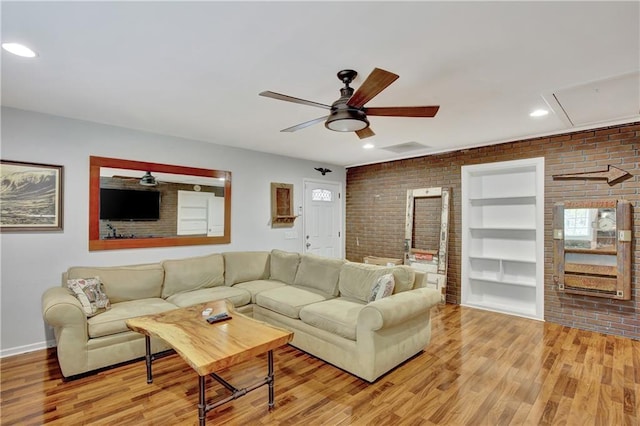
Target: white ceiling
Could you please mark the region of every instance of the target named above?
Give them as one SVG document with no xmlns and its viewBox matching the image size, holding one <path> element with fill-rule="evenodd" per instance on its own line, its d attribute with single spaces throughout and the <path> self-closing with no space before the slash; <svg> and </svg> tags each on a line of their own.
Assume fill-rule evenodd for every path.
<svg viewBox="0 0 640 426">
<path fill-rule="evenodd" d="M 602 124 L 614 124 L 640 120 L 640 2 L 138 2 L 2 2 L 2 42 L 22 42 L 38 52 L 37 59 L 25 59 L 2 52 L 2 105 L 317 161 L 323 163 L 350 166 L 559 133 Z M 375 137 L 361 141 L 352 133 L 331 132 L 320 123 L 293 133 L 283 133 L 279 130 L 325 115 L 327 110 L 257 96 L 260 91 L 269 90 L 330 105 L 338 96 L 342 85 L 335 73 L 349 67 L 360 73 L 352 85 L 356 89 L 375 66 L 397 73 L 401 77 L 366 106 L 441 105 L 435 119 L 369 117 Z M 555 92 L 572 94 L 571 101 L 590 122 L 573 125 L 556 100 Z M 430 147 L 398 154 L 381 148 L 414 142 Z M 528 116 L 533 109 L 551 107 L 550 115 L 535 119 Z M 366 141 L 375 142 L 376 149 L 363 150 Z"/>
</svg>

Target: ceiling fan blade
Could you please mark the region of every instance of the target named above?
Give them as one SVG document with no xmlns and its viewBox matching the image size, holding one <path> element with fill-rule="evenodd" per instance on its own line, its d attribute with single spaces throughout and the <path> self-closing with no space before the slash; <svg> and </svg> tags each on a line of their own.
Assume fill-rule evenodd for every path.
<svg viewBox="0 0 640 426">
<path fill-rule="evenodd" d="M 360 108 L 377 95 L 396 80 L 400 77 L 393 73 L 377 68 L 375 68 L 362 84 L 350 98 L 347 104 L 352 107 L 356 108 Z"/>
<path fill-rule="evenodd" d="M 377 107 L 365 108 L 365 113 L 369 116 L 383 116 L 406 117 L 434 117 L 437 113 L 439 109 L 439 106 L 408 106 L 406 107 Z"/>
<path fill-rule="evenodd" d="M 366 128 L 359 130 L 355 132 L 357 136 L 361 139 L 362 139 L 374 136 L 375 134 L 370 127 L 366 127 Z"/>
<path fill-rule="evenodd" d="M 324 121 L 330 116 L 324 116 L 305 122 L 301 123 L 297 125 L 281 130 L 281 132 L 292 132 L 305 128 L 322 121 Z"/>
<path fill-rule="evenodd" d="M 285 101 L 312 106 L 318 107 L 326 109 L 330 109 L 332 108 L 328 105 L 323 104 L 298 98 L 293 97 L 286 95 L 270 91 L 264 91 L 258 94 L 262 96 Z"/>
</svg>

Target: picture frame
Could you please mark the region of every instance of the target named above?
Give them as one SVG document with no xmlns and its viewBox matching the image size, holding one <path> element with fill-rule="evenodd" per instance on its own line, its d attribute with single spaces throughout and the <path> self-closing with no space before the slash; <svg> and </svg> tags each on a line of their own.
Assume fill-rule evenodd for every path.
<svg viewBox="0 0 640 426">
<path fill-rule="evenodd" d="M 4 160 L 0 160 L 0 232 L 21 232 L 32 231 L 39 232 L 63 230 L 63 166 Z"/>
</svg>

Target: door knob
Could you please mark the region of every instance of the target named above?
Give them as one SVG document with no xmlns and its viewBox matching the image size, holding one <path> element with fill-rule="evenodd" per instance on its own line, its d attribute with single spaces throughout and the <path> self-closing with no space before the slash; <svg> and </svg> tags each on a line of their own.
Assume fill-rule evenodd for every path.
<svg viewBox="0 0 640 426">
<path fill-rule="evenodd" d="M 307 242 L 306 245 L 307 250 L 311 245 L 311 243 Z"/>
</svg>

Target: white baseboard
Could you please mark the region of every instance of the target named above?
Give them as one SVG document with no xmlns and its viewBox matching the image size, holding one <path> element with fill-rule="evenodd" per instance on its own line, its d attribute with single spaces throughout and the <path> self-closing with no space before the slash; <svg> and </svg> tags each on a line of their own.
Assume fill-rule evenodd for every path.
<svg viewBox="0 0 640 426">
<path fill-rule="evenodd" d="M 27 345 L 10 348 L 0 350 L 0 358 L 31 352 L 48 348 L 56 346 L 55 340 L 46 341 Z"/>
</svg>

